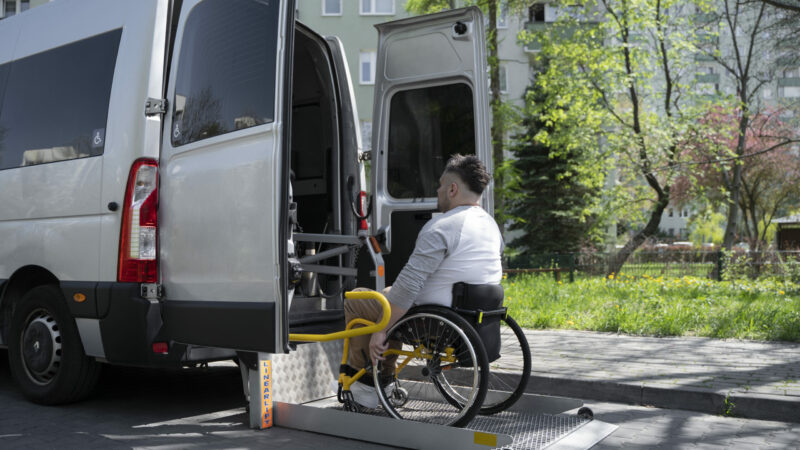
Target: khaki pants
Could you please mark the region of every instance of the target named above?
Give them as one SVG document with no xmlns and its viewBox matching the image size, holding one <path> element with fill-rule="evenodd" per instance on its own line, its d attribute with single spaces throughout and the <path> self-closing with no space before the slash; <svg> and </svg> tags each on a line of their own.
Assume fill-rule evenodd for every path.
<svg viewBox="0 0 800 450">
<path fill-rule="evenodd" d="M 381 319 L 383 311 L 379 301 L 372 299 L 359 300 L 349 299 L 345 299 L 344 303 L 345 319 L 347 324 L 355 318 L 361 318 L 377 323 Z M 371 334 L 350 338 L 349 361 L 349 365 L 354 369 L 359 370 L 367 366 L 369 358 L 369 346 Z M 391 355 L 381 362 L 381 376 L 393 376 L 396 364 L 397 355 Z M 400 349 L 403 345 L 398 341 L 389 341 L 389 349 Z M 363 288 L 357 288 L 353 291 L 369 291 L 369 289 Z M 384 295 L 388 294 L 390 287 L 383 290 Z M 353 328 L 359 328 L 364 325 L 357 325 Z"/>
</svg>

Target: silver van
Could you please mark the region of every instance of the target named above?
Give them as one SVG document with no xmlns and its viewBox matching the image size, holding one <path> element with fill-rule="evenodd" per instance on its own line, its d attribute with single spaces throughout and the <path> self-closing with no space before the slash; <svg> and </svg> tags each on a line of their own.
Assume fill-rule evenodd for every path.
<svg viewBox="0 0 800 450">
<path fill-rule="evenodd" d="M 12 374 L 24 395 L 36 403 L 54 404 L 80 400 L 92 390 L 102 363 L 151 367 L 175 367 L 236 357 L 236 352 L 290 353 L 289 333 L 343 329 L 343 291 L 372 283 L 372 261 L 352 238 L 360 233 L 373 235 L 384 251 L 386 282 L 391 283 L 410 254 L 418 231 L 436 209 L 436 180 L 451 153 L 473 153 L 491 162 L 483 18 L 476 7 L 380 24 L 371 153 L 362 151 L 350 77 L 341 43 L 334 37 L 323 37 L 295 20 L 293 0 L 59 0 L 0 22 L 0 100 L 0 346 L 7 348 Z M 365 160 L 371 167 L 370 189 L 365 185 Z M 492 194 L 483 196 L 490 212 Z"/>
</svg>

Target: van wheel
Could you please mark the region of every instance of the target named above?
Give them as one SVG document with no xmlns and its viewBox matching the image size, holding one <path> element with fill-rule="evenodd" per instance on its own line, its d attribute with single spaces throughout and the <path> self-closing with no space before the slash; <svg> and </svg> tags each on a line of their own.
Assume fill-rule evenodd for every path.
<svg viewBox="0 0 800 450">
<path fill-rule="evenodd" d="M 99 376 L 100 366 L 95 360 L 85 355 L 76 325 L 70 314 L 59 288 L 53 285 L 43 285 L 30 290 L 17 304 L 12 316 L 8 344 L 9 363 L 12 375 L 25 397 L 36 403 L 50 405 L 67 403 L 81 400 L 87 396 L 95 385 Z"/>
</svg>

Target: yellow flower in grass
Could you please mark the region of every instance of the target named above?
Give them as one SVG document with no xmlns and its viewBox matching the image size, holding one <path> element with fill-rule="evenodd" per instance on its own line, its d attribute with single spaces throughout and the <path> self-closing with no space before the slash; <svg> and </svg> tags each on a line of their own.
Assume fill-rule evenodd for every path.
<svg viewBox="0 0 800 450">
<path fill-rule="evenodd" d="M 570 320 L 569 321 L 568 319 L 567 324 L 571 326 L 574 325 L 574 321 Z"/>
<path fill-rule="evenodd" d="M 615 277 L 614 273 L 612 273 L 608 275 L 608 279 L 613 280 Z"/>
<path fill-rule="evenodd" d="M 780 295 L 784 295 L 786 293 L 784 291 L 780 290 L 779 293 Z"/>
</svg>

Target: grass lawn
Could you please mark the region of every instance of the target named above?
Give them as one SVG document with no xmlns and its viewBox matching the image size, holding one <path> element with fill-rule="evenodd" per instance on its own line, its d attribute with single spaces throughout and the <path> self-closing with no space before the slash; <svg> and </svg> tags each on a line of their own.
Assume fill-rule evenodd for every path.
<svg viewBox="0 0 800 450">
<path fill-rule="evenodd" d="M 606 278 L 579 279 L 572 283 L 554 281 L 551 275 L 526 275 L 512 276 L 504 280 L 506 306 L 521 326 L 529 328 L 555 328 L 600 331 L 659 336 L 692 335 L 709 337 L 791 341 L 800 342 L 800 285 L 783 280 L 731 281 L 718 282 L 695 277 L 669 278 L 647 276 L 635 277 L 622 273 L 618 277 Z"/>
</svg>

